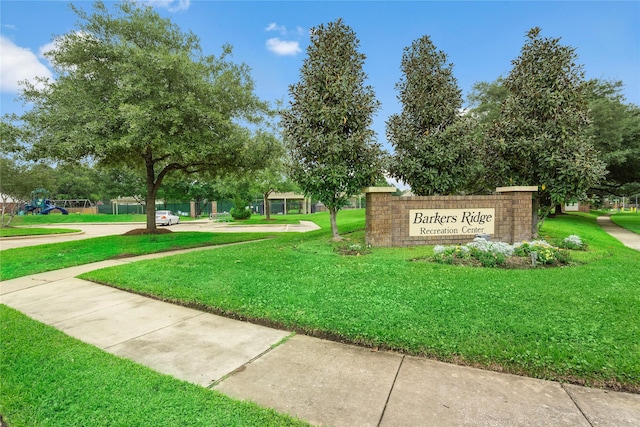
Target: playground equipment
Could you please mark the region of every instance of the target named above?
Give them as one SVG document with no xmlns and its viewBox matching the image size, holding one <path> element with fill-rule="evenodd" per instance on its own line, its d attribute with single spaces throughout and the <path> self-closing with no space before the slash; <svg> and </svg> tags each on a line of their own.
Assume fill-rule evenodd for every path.
<svg viewBox="0 0 640 427">
<path fill-rule="evenodd" d="M 32 201 L 33 202 L 25 204 L 25 212 L 28 213 L 30 212 L 34 214 L 46 215 L 54 210 L 58 210 L 64 215 L 68 215 L 68 211 L 62 207 L 58 207 L 47 198 L 48 191 L 43 189 L 36 189 L 31 193 Z"/>
<path fill-rule="evenodd" d="M 56 207 L 65 209 L 71 214 L 75 213 L 90 214 L 98 214 L 98 209 L 95 202 L 94 203 L 88 199 L 60 199 L 58 200 L 53 200 L 52 202 Z"/>
</svg>

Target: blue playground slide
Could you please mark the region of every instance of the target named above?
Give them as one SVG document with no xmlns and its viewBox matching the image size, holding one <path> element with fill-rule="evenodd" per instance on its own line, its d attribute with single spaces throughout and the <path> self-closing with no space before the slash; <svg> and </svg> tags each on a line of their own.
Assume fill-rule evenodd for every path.
<svg viewBox="0 0 640 427">
<path fill-rule="evenodd" d="M 49 214 L 52 210 L 58 210 L 64 215 L 68 215 L 68 211 L 64 208 L 58 207 L 50 203 L 50 200 L 46 199 L 45 200 L 39 199 L 41 200 L 37 200 L 32 204 L 25 204 L 25 212 L 33 212 L 40 208 L 40 212 L 37 214 L 45 215 Z"/>
</svg>

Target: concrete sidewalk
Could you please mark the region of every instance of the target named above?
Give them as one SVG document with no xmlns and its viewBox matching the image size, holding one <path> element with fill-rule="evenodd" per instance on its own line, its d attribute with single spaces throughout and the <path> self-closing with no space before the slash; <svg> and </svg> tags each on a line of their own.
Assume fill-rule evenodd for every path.
<svg viewBox="0 0 640 427">
<path fill-rule="evenodd" d="M 379 352 L 241 322 L 162 302 L 73 278 L 78 274 L 99 268 L 169 255 L 164 253 L 119 260 L 107 261 L 0 282 L 0 302 L 108 352 L 130 359 L 163 373 L 206 387 L 215 389 L 235 398 L 249 400 L 301 418 L 315 424 L 342 426 L 457 426 L 461 425 L 492 426 L 512 425 L 595 426 L 640 426 L 640 395 L 594 389 L 464 367 L 388 352 Z"/>
<path fill-rule="evenodd" d="M 597 222 L 603 230 L 618 240 L 624 245 L 630 248 L 640 251 L 640 235 L 623 228 L 612 222 L 610 216 L 606 215 L 607 216 L 601 216 L 597 218 Z"/>
</svg>

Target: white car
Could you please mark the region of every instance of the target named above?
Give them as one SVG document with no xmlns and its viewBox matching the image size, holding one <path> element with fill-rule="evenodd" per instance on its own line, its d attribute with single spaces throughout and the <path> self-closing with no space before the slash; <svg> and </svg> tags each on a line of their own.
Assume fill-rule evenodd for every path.
<svg viewBox="0 0 640 427">
<path fill-rule="evenodd" d="M 180 217 L 167 210 L 160 210 L 156 212 L 156 225 L 165 225 L 169 226 L 173 224 L 180 224 Z"/>
</svg>

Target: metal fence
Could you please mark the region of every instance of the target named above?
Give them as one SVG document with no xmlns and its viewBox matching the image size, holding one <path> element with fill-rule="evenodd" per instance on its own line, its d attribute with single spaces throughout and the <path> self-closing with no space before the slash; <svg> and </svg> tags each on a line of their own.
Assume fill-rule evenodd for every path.
<svg viewBox="0 0 640 427">
<path fill-rule="evenodd" d="M 97 206 L 97 213 L 108 214 L 146 214 L 146 206 L 140 203 L 134 202 L 124 202 L 108 201 Z M 169 210 L 181 216 L 191 216 L 191 202 L 172 202 L 170 203 L 156 203 L 156 210 Z M 201 203 L 195 203 L 196 216 L 204 217 L 209 217 L 212 212 L 211 202 Z M 221 213 L 225 212 L 229 213 L 232 206 L 232 202 L 227 200 L 217 201 L 217 211 Z"/>
</svg>

